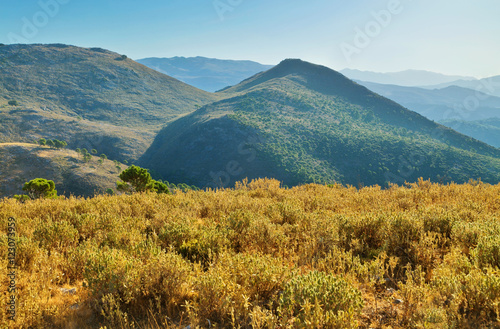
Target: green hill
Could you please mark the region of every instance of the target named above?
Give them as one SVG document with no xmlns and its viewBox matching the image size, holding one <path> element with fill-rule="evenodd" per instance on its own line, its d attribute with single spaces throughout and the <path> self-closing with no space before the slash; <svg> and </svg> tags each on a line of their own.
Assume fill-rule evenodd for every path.
<svg viewBox="0 0 500 329">
<path fill-rule="evenodd" d="M 202 186 L 228 186 L 243 178 L 272 177 L 291 185 L 312 182 L 340 182 L 348 184 L 377 184 L 384 185 L 388 182 L 402 183 L 422 177 L 434 180 L 463 182 L 473 178 L 480 178 L 488 182 L 500 182 L 500 151 L 483 143 L 455 132 L 372 92 L 330 69 L 298 60 L 285 60 L 276 67 L 252 77 L 235 86 L 220 92 L 226 99 L 206 106 L 170 124 L 161 131 L 139 162 L 168 181 L 181 181 Z"/>
<path fill-rule="evenodd" d="M 22 187 L 26 181 L 36 178 L 44 178 L 54 181 L 59 195 L 92 196 L 97 193 L 103 193 L 109 188 L 115 189 L 120 171 L 112 160 L 105 160 L 101 165 L 97 157 L 93 157 L 88 163 L 83 162 L 81 155 L 72 150 L 58 150 L 34 144 L 18 143 L 2 143 L 0 147 L 0 197 L 11 196 L 18 194 L 23 194 Z M 121 171 L 128 167 L 120 163 Z"/>
<path fill-rule="evenodd" d="M 82 48 L 71 46 L 55 44 L 51 45 L 9 45 L 0 47 L 0 142 L 18 141 L 31 142 L 33 138 L 44 137 L 66 140 L 71 147 L 99 148 L 118 159 L 137 159 L 152 141 L 156 131 L 175 118 L 195 110 L 197 105 L 200 106 L 218 99 L 216 95 L 200 90 L 156 71 L 114 52 L 98 48 Z M 17 101 L 18 106 L 8 106 L 8 101 Z"/>
</svg>

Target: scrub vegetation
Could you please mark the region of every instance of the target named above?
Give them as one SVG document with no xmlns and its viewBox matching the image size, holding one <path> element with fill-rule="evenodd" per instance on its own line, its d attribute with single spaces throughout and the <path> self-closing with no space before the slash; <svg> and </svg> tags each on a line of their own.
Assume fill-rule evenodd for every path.
<svg viewBox="0 0 500 329">
<path fill-rule="evenodd" d="M 240 182 L 232 189 L 177 192 L 170 194 L 150 192 L 77 198 L 37 199 L 21 203 L 13 199 L 4 199 L 0 204 L 0 240 L 2 295 L 7 295 L 7 229 L 10 216 L 16 219 L 17 313 L 16 322 L 8 321 L 5 312 L 0 312 L 0 326 L 16 328 L 248 328 L 495 328 L 500 318 L 500 220 L 500 186 L 474 181 L 464 184 L 436 184 L 422 179 L 415 183 L 383 189 L 377 186 L 357 188 L 351 186 L 310 184 L 284 189 L 277 180 L 260 179 Z M 2 308 L 6 309 L 6 298 L 1 298 Z"/>
</svg>

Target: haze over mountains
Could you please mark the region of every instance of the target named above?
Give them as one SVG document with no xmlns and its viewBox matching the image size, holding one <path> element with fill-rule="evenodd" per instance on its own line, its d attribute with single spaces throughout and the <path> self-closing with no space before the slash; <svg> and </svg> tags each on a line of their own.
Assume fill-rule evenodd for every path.
<svg viewBox="0 0 500 329">
<path fill-rule="evenodd" d="M 381 84 L 386 84 L 413 87 L 418 86 L 443 85 L 448 86 L 458 80 L 461 80 L 469 82 L 473 82 L 477 80 L 476 78 L 463 76 L 453 76 L 422 70 L 409 70 L 398 72 L 378 73 L 380 72 L 363 71 L 352 69 L 342 69 L 340 72 L 352 80 L 357 80 Z"/>
<path fill-rule="evenodd" d="M 480 92 L 493 96 L 500 97 L 500 76 L 494 76 L 475 81 L 473 80 L 459 80 L 440 84 L 436 85 L 435 84 L 424 87 L 429 89 L 444 88 L 450 86 L 457 86 L 474 90 L 478 90 Z"/>
<path fill-rule="evenodd" d="M 187 71 L 186 77 L 200 77 L 205 72 L 211 85 L 227 72 L 225 83 L 239 79 L 238 83 L 215 93 L 206 92 L 134 61 L 123 55 L 99 48 L 82 48 L 58 44 L 54 45 L 13 45 L 0 47 L 0 143 L 29 143 L 41 137 L 68 141 L 70 149 L 95 148 L 113 160 L 130 161 L 150 169 L 156 178 L 203 187 L 227 187 L 244 178 L 273 177 L 290 186 L 309 182 L 378 185 L 387 186 L 387 182 L 402 183 L 423 177 L 438 181 L 464 182 L 474 177 L 493 183 L 500 182 L 500 150 L 458 133 L 371 91 L 331 69 L 294 59 L 286 60 L 270 69 L 257 63 L 196 58 L 199 73 L 191 59 L 185 59 L 193 69 Z M 16 163 L 28 162 L 41 164 L 24 168 L 9 167 L 1 173 L 0 183 L 17 185 L 34 177 L 39 169 L 40 176 L 54 174 L 47 166 L 61 168 L 62 176 L 56 176 L 65 192 L 86 195 L 105 190 L 115 172 L 113 168 L 94 166 L 95 176 L 84 174 L 90 166 L 78 162 L 75 155 L 56 154 L 23 144 L 13 147 L 3 144 L 4 159 L 12 159 L 11 153 L 19 154 Z M 468 89 L 452 87 L 437 91 L 372 84 L 370 88 L 395 98 L 411 109 L 419 104 L 443 107 L 436 112 L 447 110 L 459 96 L 467 95 Z M 494 108 L 499 100 L 490 96 L 483 112 Z M 76 186 L 71 177 L 79 177 L 91 183 Z M 242 78 L 243 74 L 252 70 L 260 73 Z M 14 193 L 14 189 L 2 189 L 0 193 Z M 82 175 L 70 176 L 71 168 Z M 16 181 L 8 180 L 15 175 L 19 175 Z M 23 150 L 33 150 L 29 156 Z"/>
<path fill-rule="evenodd" d="M 137 60 L 138 62 L 158 71 L 173 77 L 198 88 L 207 91 L 214 92 L 229 86 L 234 85 L 247 78 L 257 73 L 271 68 L 273 65 L 265 65 L 251 61 L 222 60 L 202 57 L 193 57 L 189 58 L 183 57 L 175 57 L 171 58 L 146 58 Z"/>
<path fill-rule="evenodd" d="M 464 121 L 484 120 L 490 118 L 500 118 L 500 98 L 470 89 L 453 85 L 439 89 L 429 89 L 414 87 L 405 87 L 401 86 L 380 84 L 361 81 L 356 82 L 383 96 L 393 100 L 406 107 L 421 114 L 430 119 L 440 122 L 444 120 L 456 119 Z"/>
</svg>

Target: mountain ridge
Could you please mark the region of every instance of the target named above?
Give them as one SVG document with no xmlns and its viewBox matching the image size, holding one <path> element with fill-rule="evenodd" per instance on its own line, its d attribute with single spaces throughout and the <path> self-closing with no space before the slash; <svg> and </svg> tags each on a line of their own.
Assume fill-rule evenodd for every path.
<svg viewBox="0 0 500 329">
<path fill-rule="evenodd" d="M 474 90 L 453 85 L 438 89 L 428 89 L 424 87 L 409 87 L 374 83 L 362 81 L 356 81 L 361 85 L 410 109 L 423 115 L 431 120 L 440 121 L 452 118 L 459 118 L 466 121 L 471 121 L 496 117 L 500 117 L 500 98 L 493 96 Z M 466 103 L 467 99 L 475 101 L 473 109 L 470 108 L 470 104 Z M 467 109 L 464 105 L 468 105 Z"/>
<path fill-rule="evenodd" d="M 122 55 L 100 48 L 85 48 L 59 44 L 9 45 L 0 47 L 0 123 L 0 141 L 11 141 L 30 142 L 41 137 L 68 141 L 70 148 L 97 148 L 118 160 L 136 160 L 145 150 L 152 141 L 157 130 L 179 116 L 193 111 L 199 106 L 216 101 L 218 96 L 198 89 L 173 78 L 153 70 Z M 8 101 L 15 101 L 17 105 L 9 106 Z M 29 121 L 33 125 L 25 125 Z"/>
<path fill-rule="evenodd" d="M 482 173 L 485 181 L 496 182 L 500 178 L 489 167 L 500 168 L 500 150 L 451 130 L 370 91 L 329 68 L 289 58 L 266 72 L 259 73 L 237 85 L 218 92 L 226 95 L 225 99 L 205 106 L 162 129 L 151 146 L 139 161 L 168 181 L 184 180 L 191 184 L 197 183 L 201 186 L 225 187 L 242 178 L 272 177 L 291 185 L 313 182 L 338 182 L 355 185 L 360 183 L 384 185 L 395 177 L 402 183 L 419 177 L 460 181 L 467 181 Z M 410 159 L 411 174 L 404 174 L 405 161 L 401 159 Z M 171 136 L 177 136 L 176 142 L 170 142 Z"/>
<path fill-rule="evenodd" d="M 449 75 L 423 70 L 416 70 L 412 69 L 395 72 L 385 72 L 387 73 L 368 71 L 364 71 L 353 69 L 344 69 L 340 71 L 351 79 L 383 84 L 391 84 L 409 87 L 417 87 L 447 83 L 462 79 L 465 80 L 477 80 L 476 78 L 456 75 Z"/>
<path fill-rule="evenodd" d="M 438 89 L 447 87 L 453 85 L 474 90 L 483 93 L 487 94 L 491 96 L 500 97 L 500 75 L 486 78 L 473 81 L 463 80 L 458 80 L 446 83 L 438 84 L 434 84 L 423 86 L 423 88 L 430 89 Z"/>
<path fill-rule="evenodd" d="M 264 71 L 272 67 L 272 65 L 266 65 L 248 60 L 227 60 L 203 57 L 202 56 L 192 57 L 177 57 L 165 58 L 154 57 L 139 59 L 137 61 L 151 68 L 174 77 L 191 85 L 210 92 L 215 92 L 226 87 L 234 85 L 247 78 L 259 72 Z"/>
</svg>

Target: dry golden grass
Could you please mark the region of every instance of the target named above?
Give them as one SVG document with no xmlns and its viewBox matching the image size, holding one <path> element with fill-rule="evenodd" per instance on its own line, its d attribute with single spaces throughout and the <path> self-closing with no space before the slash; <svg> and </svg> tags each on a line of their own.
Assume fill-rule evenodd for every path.
<svg viewBox="0 0 500 329">
<path fill-rule="evenodd" d="M 238 183 L 235 189 L 196 191 L 171 195 L 143 194 L 31 201 L 23 204 L 7 198 L 0 203 L 1 255 L 1 292 L 7 298 L 7 240 L 8 218 L 15 217 L 17 225 L 17 317 L 15 322 L 8 320 L 4 311 L 0 316 L 0 326 L 18 328 L 182 328 L 189 325 L 193 328 L 390 328 L 498 328 L 500 318 L 500 187 L 477 182 L 461 185 L 441 185 L 423 181 L 403 187 L 393 186 L 388 189 L 314 185 L 283 189 L 278 181 L 263 179 Z M 75 294 L 62 293 L 61 288 L 76 288 Z M 6 298 L 2 298 L 2 309 L 6 308 Z"/>
</svg>

